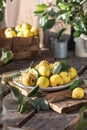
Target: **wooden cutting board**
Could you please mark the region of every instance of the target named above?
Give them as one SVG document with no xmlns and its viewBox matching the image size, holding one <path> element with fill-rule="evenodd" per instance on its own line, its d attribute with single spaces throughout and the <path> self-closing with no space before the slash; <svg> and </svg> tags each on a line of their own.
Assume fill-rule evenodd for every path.
<svg viewBox="0 0 87 130">
<path fill-rule="evenodd" d="M 60 113 L 68 113 L 76 110 L 81 108 L 83 106 L 87 106 L 87 96 L 85 95 L 83 99 L 73 99 L 71 98 L 71 94 L 72 92 L 68 89 L 64 89 L 66 90 L 63 90 L 47 94 L 46 95 L 45 97 L 48 101 L 51 108 L 52 109 L 57 112 Z M 87 89 L 87 87 L 86 85 L 84 89 Z"/>
<path fill-rule="evenodd" d="M 43 92 L 44 96 L 44 97 L 48 102 L 51 109 L 59 113 L 66 113 L 79 109 L 83 106 L 86 106 L 87 104 L 87 96 L 85 95 L 86 96 L 82 99 L 72 99 L 71 97 L 71 93 L 72 93 L 69 89 L 65 89 L 63 90 L 62 90 L 54 92 Z M 8 82 L 12 85 L 16 85 L 14 86 L 16 87 L 26 96 L 29 90 L 30 89 L 25 89 L 21 88 L 13 83 L 12 81 Z M 83 88 L 86 89 L 87 89 L 87 85 L 83 85 Z"/>
</svg>

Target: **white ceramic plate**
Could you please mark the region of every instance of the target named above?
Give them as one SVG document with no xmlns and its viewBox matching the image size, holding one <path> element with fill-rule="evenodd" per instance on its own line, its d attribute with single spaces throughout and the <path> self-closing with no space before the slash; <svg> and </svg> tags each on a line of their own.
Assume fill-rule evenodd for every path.
<svg viewBox="0 0 87 130">
<path fill-rule="evenodd" d="M 77 79 L 79 78 L 77 76 L 75 79 L 71 80 L 71 82 L 67 84 L 61 86 L 51 87 L 45 88 L 41 88 L 42 91 L 52 91 L 61 90 L 67 88 Z M 18 77 L 14 78 L 13 79 L 14 84 L 15 84 L 20 87 L 24 89 L 28 88 L 26 89 L 32 89 L 34 87 L 29 86 L 25 86 L 19 81 Z"/>
</svg>

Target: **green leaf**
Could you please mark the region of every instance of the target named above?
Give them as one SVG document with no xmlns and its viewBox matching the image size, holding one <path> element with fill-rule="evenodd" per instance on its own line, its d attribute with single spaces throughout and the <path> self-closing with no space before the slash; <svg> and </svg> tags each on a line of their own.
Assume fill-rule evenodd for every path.
<svg viewBox="0 0 87 130">
<path fill-rule="evenodd" d="M 57 19 L 60 19 L 65 21 L 65 23 L 68 23 L 69 22 L 70 14 L 72 12 L 65 10 L 67 11 L 63 10 L 60 10 L 57 14 Z"/>
<path fill-rule="evenodd" d="M 26 96 L 29 97 L 34 97 L 37 92 L 38 92 L 39 88 L 39 86 L 37 86 L 35 87 L 29 91 L 28 95 Z"/>
<path fill-rule="evenodd" d="M 3 12 L 1 10 L 0 12 L 0 21 L 2 21 L 4 16 Z"/>
<path fill-rule="evenodd" d="M 0 9 L 2 12 L 3 8 L 4 6 L 5 8 L 6 1 L 4 0 L 0 0 Z"/>
<path fill-rule="evenodd" d="M 76 80 L 70 85 L 69 89 L 72 90 L 80 85 L 80 81 L 79 80 Z"/>
<path fill-rule="evenodd" d="M 66 28 L 64 28 L 60 29 L 57 33 L 57 37 L 58 41 L 60 41 L 63 35 L 66 30 Z"/>
<path fill-rule="evenodd" d="M 73 33 L 74 38 L 75 38 L 79 37 L 81 33 L 78 31 L 74 31 L 74 35 Z"/>
<path fill-rule="evenodd" d="M 58 4 L 64 2 L 64 0 L 56 0 L 56 4 Z"/>
<path fill-rule="evenodd" d="M 41 27 L 44 27 L 48 20 L 48 14 L 46 13 L 40 18 L 39 22 Z"/>
<path fill-rule="evenodd" d="M 24 98 L 22 94 L 20 93 L 19 89 L 13 86 L 9 86 L 17 102 L 19 102 L 21 104 L 22 103 Z"/>
<path fill-rule="evenodd" d="M 30 99 L 29 102 L 35 109 L 37 112 L 40 110 L 40 107 L 38 103 L 33 99 L 34 100 Z"/>
<path fill-rule="evenodd" d="M 36 97 L 34 101 L 36 101 L 39 105 L 41 110 L 49 110 L 49 106 L 47 100 L 41 97 Z"/>
<path fill-rule="evenodd" d="M 36 7 L 36 10 L 34 12 L 35 15 L 39 15 L 39 16 L 43 14 L 47 7 L 46 4 L 40 4 L 39 6 L 39 3 Z"/>
<path fill-rule="evenodd" d="M 67 3 L 65 2 L 59 2 L 59 5 L 60 9 L 65 10 L 67 7 Z"/>
<path fill-rule="evenodd" d="M 0 59 L 2 63 L 7 64 L 13 57 L 13 52 L 11 51 L 6 51 L 3 47 L 2 49 L 2 55 Z"/>
<path fill-rule="evenodd" d="M 66 60 L 61 60 L 60 65 L 61 63 L 61 71 L 68 71 L 70 68 L 71 67 Z"/>
<path fill-rule="evenodd" d="M 25 105 L 23 104 L 19 104 L 18 108 L 18 112 L 22 113 L 21 114 L 25 112 Z"/>
<path fill-rule="evenodd" d="M 75 130 L 86 130 L 87 128 L 87 120 L 83 121 L 81 121 L 76 125 Z"/>
<path fill-rule="evenodd" d="M 87 90 L 84 90 L 84 91 L 87 96 Z"/>
<path fill-rule="evenodd" d="M 57 13 L 55 10 L 55 8 L 50 8 L 52 9 L 48 10 L 48 15 L 51 17 L 55 18 L 56 17 L 56 13 Z"/>
<path fill-rule="evenodd" d="M 53 27 L 55 23 L 55 19 L 51 19 L 46 22 L 46 23 L 43 27 L 43 31 L 47 31 Z"/>
<path fill-rule="evenodd" d="M 32 105 L 28 102 L 30 101 L 23 101 L 22 103 L 18 105 L 18 112 L 22 113 L 21 114 L 28 111 L 32 108 Z"/>
<path fill-rule="evenodd" d="M 87 106 L 84 106 L 80 109 L 79 114 L 80 112 L 80 117 L 83 117 L 84 119 L 83 114 L 86 109 L 87 111 Z"/>
<path fill-rule="evenodd" d="M 84 84 L 87 84 L 87 80 L 83 79 L 85 80 L 83 80 Z"/>
<path fill-rule="evenodd" d="M 51 71 L 52 74 L 58 74 L 61 70 L 61 64 L 59 63 L 57 64 L 55 64 Z"/>
</svg>

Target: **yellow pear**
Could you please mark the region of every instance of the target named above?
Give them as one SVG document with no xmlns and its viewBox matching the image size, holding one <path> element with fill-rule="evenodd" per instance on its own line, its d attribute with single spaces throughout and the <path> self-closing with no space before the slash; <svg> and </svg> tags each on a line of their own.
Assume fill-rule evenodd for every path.
<svg viewBox="0 0 87 130">
<path fill-rule="evenodd" d="M 17 32 L 21 31 L 22 29 L 21 28 L 21 24 L 20 24 L 16 26 L 15 29 Z"/>
<path fill-rule="evenodd" d="M 35 67 L 35 68 L 38 72 L 39 66 L 39 65 L 38 63 Z"/>
<path fill-rule="evenodd" d="M 24 23 L 26 22 L 22 23 L 21 29 L 23 30 L 21 31 L 24 31 L 28 29 L 31 29 L 32 26 L 28 23 Z"/>
<path fill-rule="evenodd" d="M 31 68 L 28 73 L 31 73 L 35 75 L 37 79 L 39 77 L 39 73 L 38 72 L 35 68 Z"/>
<path fill-rule="evenodd" d="M 17 34 L 17 37 L 24 37 L 23 34 L 22 30 L 21 32 L 20 30 Z"/>
<path fill-rule="evenodd" d="M 29 37 L 33 36 L 33 34 L 29 29 L 25 29 L 27 30 L 23 31 L 23 36 L 25 37 Z"/>
<path fill-rule="evenodd" d="M 61 75 L 56 74 L 54 76 L 53 74 L 50 78 L 50 84 L 53 88 L 54 87 L 58 86 L 63 85 L 63 81 L 61 77 L 59 76 Z"/>
<path fill-rule="evenodd" d="M 42 60 L 39 64 L 39 66 L 44 66 L 49 67 L 49 62 L 46 60 Z"/>
<path fill-rule="evenodd" d="M 7 35 L 9 31 L 12 31 L 12 29 L 13 28 L 10 27 L 6 28 L 4 34 L 5 32 L 5 37 Z"/>
<path fill-rule="evenodd" d="M 11 29 L 13 28 L 8 28 L 5 30 L 5 34 L 6 38 L 11 38 L 16 37 L 16 33 L 15 30 Z"/>
<path fill-rule="evenodd" d="M 49 77 L 51 73 L 50 70 L 50 68 L 45 66 L 39 66 L 38 71 L 41 76 L 44 76 Z"/>
<path fill-rule="evenodd" d="M 30 28 L 32 29 L 30 31 L 35 35 L 39 35 L 39 28 L 34 26 Z"/>
<path fill-rule="evenodd" d="M 36 82 L 36 76 L 34 74 L 30 73 L 25 73 L 25 75 L 24 73 L 22 77 L 21 75 L 21 81 L 23 85 L 28 86 L 35 86 Z"/>
<path fill-rule="evenodd" d="M 49 63 L 50 71 L 53 67 L 53 64 L 51 63 Z"/>
<path fill-rule="evenodd" d="M 37 81 L 37 85 L 41 88 L 45 88 L 49 87 L 49 81 L 47 77 L 42 76 L 38 78 Z"/>
<path fill-rule="evenodd" d="M 76 99 L 80 99 L 84 97 L 84 89 L 80 87 L 76 87 L 78 88 L 73 89 L 72 94 L 72 98 Z"/>
<path fill-rule="evenodd" d="M 72 66 L 69 70 L 69 73 L 71 77 L 71 79 L 75 78 L 77 76 L 77 72 L 75 68 L 73 67 Z"/>
<path fill-rule="evenodd" d="M 68 72 L 64 71 L 59 73 L 61 74 L 60 75 L 62 79 L 64 82 L 64 84 L 66 84 L 70 82 L 71 80 L 70 74 Z"/>
</svg>

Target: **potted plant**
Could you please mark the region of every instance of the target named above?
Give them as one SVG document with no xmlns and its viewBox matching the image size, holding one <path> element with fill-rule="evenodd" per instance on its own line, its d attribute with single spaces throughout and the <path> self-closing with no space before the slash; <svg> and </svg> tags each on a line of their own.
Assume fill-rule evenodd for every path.
<svg viewBox="0 0 87 130">
<path fill-rule="evenodd" d="M 54 58 L 66 58 L 67 57 L 67 53 L 68 49 L 67 44 L 68 43 L 64 36 L 64 31 L 65 33 L 66 28 L 64 28 L 60 29 L 56 34 L 56 37 L 55 38 L 51 38 L 51 49 L 53 53 Z"/>
<path fill-rule="evenodd" d="M 40 26 L 44 29 L 42 30 L 46 31 L 52 28 L 55 24 L 57 20 L 62 20 L 66 23 L 71 25 L 71 29 L 72 27 L 74 31 L 73 35 L 73 39 L 74 38 L 76 42 L 77 40 L 81 35 L 81 39 L 82 39 L 82 35 L 87 35 L 87 9 L 83 10 L 83 6 L 86 2 L 87 5 L 87 0 L 56 0 L 56 2 L 52 2 L 48 4 L 39 4 L 34 12 L 35 14 L 36 15 L 40 17 L 40 22 L 39 20 Z M 75 54 L 78 56 L 77 53 Z M 77 52 L 77 48 L 76 51 Z"/>
</svg>

